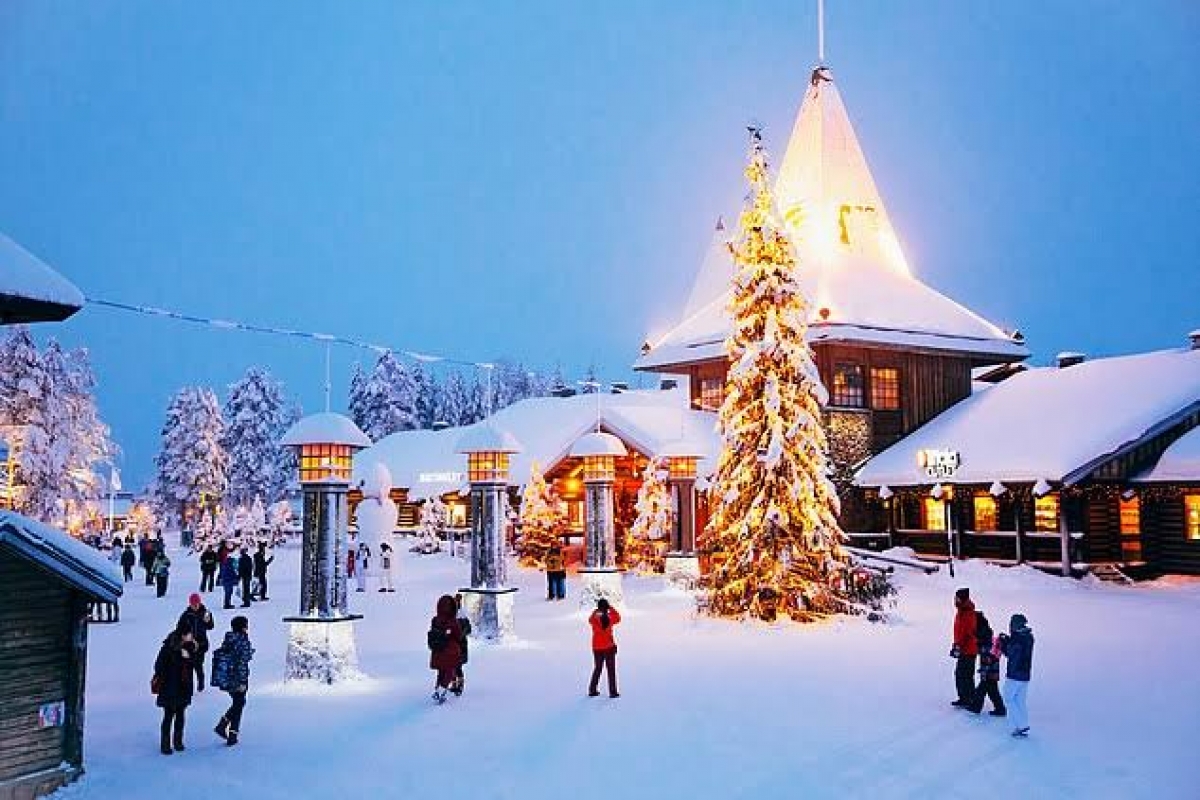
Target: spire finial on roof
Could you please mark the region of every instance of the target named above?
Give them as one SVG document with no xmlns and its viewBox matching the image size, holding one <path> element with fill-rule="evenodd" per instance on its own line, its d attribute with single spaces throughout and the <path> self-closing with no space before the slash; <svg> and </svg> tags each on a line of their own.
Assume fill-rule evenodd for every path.
<svg viewBox="0 0 1200 800">
<path fill-rule="evenodd" d="M 823 66 L 825 62 L 825 48 L 824 44 L 825 40 L 824 31 L 824 0 L 817 0 L 818 12 L 818 63 Z"/>
<path fill-rule="evenodd" d="M 725 225 L 723 215 L 719 215 L 715 227 L 715 231 L 725 231 Z"/>
</svg>

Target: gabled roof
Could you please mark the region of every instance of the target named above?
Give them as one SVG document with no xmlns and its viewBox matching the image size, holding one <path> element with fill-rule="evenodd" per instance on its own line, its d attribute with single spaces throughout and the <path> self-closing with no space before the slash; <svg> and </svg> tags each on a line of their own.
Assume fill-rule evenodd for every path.
<svg viewBox="0 0 1200 800">
<path fill-rule="evenodd" d="M 1065 368 L 1047 367 L 1030 369 L 963 400 L 899 442 L 870 459 L 857 474 L 856 483 L 866 486 L 934 484 L 918 464 L 918 454 L 925 449 L 958 451 L 961 461 L 951 483 L 1034 482 L 1041 480 L 1070 484 L 1082 480 L 1103 464 L 1200 410 L 1200 350 L 1180 349 L 1093 360 Z"/>
<path fill-rule="evenodd" d="M 123 590 L 120 576 L 115 566 L 97 550 L 52 527 L 12 512 L 0 512 L 0 548 L 6 549 L 55 575 L 65 582 L 94 599 L 106 602 L 116 602 Z"/>
<path fill-rule="evenodd" d="M 823 68 L 814 70 L 780 167 L 776 187 L 777 202 L 793 233 L 798 262 L 798 278 L 810 302 L 810 342 L 848 342 L 968 354 L 983 364 L 1025 359 L 1029 353 L 1021 341 L 912 276 L 831 73 Z M 635 369 L 652 370 L 724 357 L 723 341 L 731 323 L 726 310 L 732 273 L 732 260 L 716 246 L 709 247 L 679 324 L 660 339 L 635 363 Z"/>
<path fill-rule="evenodd" d="M 1162 454 L 1154 467 L 1134 479 L 1140 482 L 1163 482 L 1200 483 L 1200 426 L 1186 433 L 1170 445 Z"/>
<path fill-rule="evenodd" d="M 599 426 L 645 456 L 655 456 L 686 442 L 712 468 L 721 445 L 715 431 L 716 413 L 688 409 L 688 395 L 682 390 L 635 391 L 600 395 Z M 493 414 L 485 423 L 512 435 L 521 445 L 522 451 L 511 456 L 510 473 L 513 485 L 522 485 L 528 478 L 533 461 L 546 472 L 567 458 L 576 440 L 597 428 L 597 397 L 591 393 L 562 398 L 546 397 L 521 400 Z M 357 455 L 355 462 L 355 481 L 365 477 L 373 464 L 382 460 L 392 474 L 394 486 L 409 488 L 412 499 L 422 498 L 457 490 L 465 486 L 466 457 L 457 451 L 460 439 L 475 426 L 435 430 L 405 431 L 388 436 Z"/>
<path fill-rule="evenodd" d="M 61 321 L 78 311 L 84 303 L 84 297 L 76 287 L 52 269 L 4 235 L 0 233 L 0 324 L 11 324 L 46 321 Z"/>
</svg>

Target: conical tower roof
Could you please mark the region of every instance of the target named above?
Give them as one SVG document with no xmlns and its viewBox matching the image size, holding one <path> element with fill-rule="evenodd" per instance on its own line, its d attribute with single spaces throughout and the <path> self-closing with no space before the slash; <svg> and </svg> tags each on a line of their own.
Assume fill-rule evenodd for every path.
<svg viewBox="0 0 1200 800">
<path fill-rule="evenodd" d="M 1020 340 L 916 279 L 911 273 L 830 70 L 822 66 L 813 70 L 777 175 L 776 199 L 790 228 L 797 250 L 798 278 L 811 304 L 809 340 L 851 342 L 966 354 L 979 365 L 1020 360 L 1029 355 Z M 723 342 L 730 324 L 726 309 L 733 266 L 728 253 L 710 247 L 694 284 L 679 325 L 654 343 L 634 367 L 652 370 L 723 358 Z"/>
</svg>

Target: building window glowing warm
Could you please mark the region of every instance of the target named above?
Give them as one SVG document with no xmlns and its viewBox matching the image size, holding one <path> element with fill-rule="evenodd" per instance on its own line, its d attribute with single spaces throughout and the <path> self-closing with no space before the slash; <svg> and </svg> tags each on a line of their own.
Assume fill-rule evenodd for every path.
<svg viewBox="0 0 1200 800">
<path fill-rule="evenodd" d="M 671 457 L 668 461 L 668 470 L 670 478 L 675 479 L 695 479 L 697 475 L 697 465 L 698 459 L 694 457 L 684 456 Z"/>
<path fill-rule="evenodd" d="M 998 522 L 997 503 L 995 498 L 989 494 L 978 494 L 973 497 L 974 513 L 974 531 L 998 531 Z"/>
<path fill-rule="evenodd" d="M 924 530 L 946 532 L 946 504 L 944 500 L 928 497 L 924 497 L 922 506 L 923 526 Z"/>
<path fill-rule="evenodd" d="M 509 453 L 485 451 L 468 453 L 468 480 L 472 483 L 506 482 L 509 469 Z"/>
<path fill-rule="evenodd" d="M 1121 497 L 1119 501 L 1119 517 L 1120 533 L 1125 536 L 1140 535 L 1140 498 L 1135 495 L 1129 498 Z"/>
<path fill-rule="evenodd" d="M 1040 532 L 1057 532 L 1059 528 L 1059 498 L 1056 492 L 1039 497 L 1035 497 L 1034 530 Z"/>
<path fill-rule="evenodd" d="M 872 367 L 870 371 L 870 384 L 871 406 L 875 410 L 889 411 L 900 410 L 901 403 L 899 369 L 890 367 Z"/>
<path fill-rule="evenodd" d="M 610 455 L 584 456 L 584 480 L 615 480 L 615 457 Z"/>
<path fill-rule="evenodd" d="M 1184 524 L 1185 536 L 1188 540 L 1195 541 L 1200 541 L 1200 494 L 1186 494 L 1184 497 Z"/>
<path fill-rule="evenodd" d="M 306 444 L 301 446 L 300 463 L 300 482 L 316 482 L 328 480 L 349 481 L 351 473 L 352 449 L 349 445 L 325 444 Z"/>
<path fill-rule="evenodd" d="M 724 378 L 700 378 L 699 393 L 699 409 L 709 411 L 718 411 L 724 399 Z"/>
<path fill-rule="evenodd" d="M 864 406 L 863 369 L 861 365 L 848 363 L 835 364 L 833 379 L 832 405 L 843 407 L 860 408 Z"/>
</svg>

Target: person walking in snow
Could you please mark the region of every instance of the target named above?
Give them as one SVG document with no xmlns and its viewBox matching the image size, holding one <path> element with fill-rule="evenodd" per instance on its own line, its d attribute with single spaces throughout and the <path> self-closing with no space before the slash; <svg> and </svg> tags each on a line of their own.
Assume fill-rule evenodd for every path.
<svg viewBox="0 0 1200 800">
<path fill-rule="evenodd" d="M 268 593 L 268 569 L 274 559 L 274 555 L 268 555 L 266 549 L 266 544 L 260 542 L 253 559 L 254 569 L 254 576 L 257 582 L 258 589 L 257 598 L 263 601 L 269 600 Z"/>
<path fill-rule="evenodd" d="M 547 582 L 548 600 L 561 600 L 566 598 L 566 579 L 565 560 L 561 545 L 557 542 L 551 546 L 546 556 L 545 563 Z"/>
<path fill-rule="evenodd" d="M 592 648 L 594 660 L 594 666 L 589 685 L 588 695 L 594 697 L 599 695 L 598 686 L 602 670 L 607 672 L 609 695 L 612 699 L 618 697 L 616 673 L 616 660 L 617 648 L 614 637 L 614 628 L 622 619 L 617 609 L 611 607 L 607 599 L 601 597 L 588 620 L 592 630 Z"/>
<path fill-rule="evenodd" d="M 435 689 L 432 697 L 439 705 L 444 703 L 458 672 L 462 665 L 462 654 L 461 643 L 464 636 L 457 620 L 457 605 L 453 596 L 443 595 L 438 600 L 436 606 L 436 615 L 432 618 L 427 636 L 427 643 L 430 650 L 430 668 L 437 673 Z"/>
<path fill-rule="evenodd" d="M 127 543 L 124 547 L 120 562 L 122 567 L 124 581 L 129 583 L 133 578 L 133 569 L 136 563 L 137 558 L 133 550 L 132 545 Z"/>
<path fill-rule="evenodd" d="M 357 548 L 352 544 L 350 544 L 347 549 L 346 572 L 348 578 L 356 578 L 356 570 Z"/>
<path fill-rule="evenodd" d="M 224 599 L 223 608 L 227 610 L 234 608 L 232 601 L 233 593 L 240 580 L 238 572 L 238 559 L 230 556 L 220 563 L 219 574 L 219 582 L 224 592 Z"/>
<path fill-rule="evenodd" d="M 195 644 L 186 625 L 181 621 L 163 642 L 155 662 L 151 688 L 156 695 L 156 705 L 164 710 L 160 727 L 160 751 L 164 756 L 184 750 L 185 711 L 193 696 L 193 680 L 194 670 L 191 662 L 195 651 Z"/>
<path fill-rule="evenodd" d="M 393 581 L 393 562 L 395 557 L 393 549 L 388 543 L 384 542 L 380 546 L 381 580 L 382 584 L 379 589 L 379 592 L 395 592 Z"/>
<path fill-rule="evenodd" d="M 123 543 L 119 537 L 114 537 L 109 554 L 109 561 L 115 565 L 120 564 L 123 554 Z"/>
<path fill-rule="evenodd" d="M 977 631 L 976 635 L 979 658 L 979 682 L 976 688 L 970 710 L 976 714 L 981 713 L 986 698 L 990 698 L 993 706 L 990 715 L 1000 717 L 1006 716 L 1006 709 L 999 687 L 1000 665 L 1000 642 L 993 635 L 993 630 L 983 613 L 977 610 Z"/>
<path fill-rule="evenodd" d="M 460 663 L 456 671 L 455 678 L 450 687 L 450 691 L 459 697 L 463 694 L 465 687 L 465 675 L 464 668 L 469 659 L 469 637 L 472 631 L 472 627 L 469 619 L 463 611 L 461 594 L 456 594 L 454 598 L 456 607 L 456 620 L 459 626 L 461 633 L 460 643 L 461 651 Z"/>
<path fill-rule="evenodd" d="M 211 613 L 204 605 L 200 594 L 192 593 L 189 598 L 189 605 L 182 613 L 177 623 L 177 628 L 184 625 L 192 635 L 195 646 L 192 662 L 196 679 L 196 686 L 198 691 L 203 691 L 205 687 L 205 677 L 204 666 L 205 656 L 209 648 L 208 632 L 214 628 L 214 622 Z"/>
<path fill-rule="evenodd" d="M 1027 708 L 1027 695 L 1031 674 L 1031 667 L 1034 638 L 1027 619 L 1022 613 L 1012 614 L 1010 621 L 1010 631 L 1008 635 L 1002 633 L 999 638 L 1001 651 L 1007 660 L 1006 678 L 1004 693 L 1008 706 L 1008 711 L 1013 723 L 1012 736 L 1022 738 L 1027 736 L 1030 729 Z"/>
<path fill-rule="evenodd" d="M 357 549 L 356 579 L 358 592 L 366 592 L 367 584 L 368 571 L 370 567 L 371 551 L 365 542 L 360 542 Z"/>
<path fill-rule="evenodd" d="M 254 562 L 246 547 L 243 545 L 240 550 L 240 554 L 237 560 L 237 572 L 241 585 L 242 608 L 249 607 L 252 601 L 251 584 L 253 578 L 254 568 Z"/>
<path fill-rule="evenodd" d="M 222 644 L 213 654 L 213 681 L 215 686 L 229 694 L 231 701 L 229 709 L 223 714 L 213 731 L 225 740 L 228 746 L 235 746 L 239 740 L 243 711 L 245 706 L 250 672 L 249 665 L 255 651 L 248 636 L 248 619 L 244 616 L 235 616 L 231 622 L 231 630 L 226 633 Z"/>
<path fill-rule="evenodd" d="M 201 573 L 201 578 L 199 590 L 202 592 L 208 592 L 213 590 L 215 582 L 215 578 L 218 566 L 218 558 L 217 554 L 209 543 L 205 548 L 200 557 L 199 562 Z"/>
<path fill-rule="evenodd" d="M 950 656 L 956 660 L 955 677 L 957 698 L 951 705 L 961 708 L 970 708 L 973 703 L 975 690 L 974 676 L 976 659 L 978 648 L 976 637 L 977 623 L 974 605 L 970 598 L 968 588 L 961 588 L 956 591 L 954 603 L 956 610 L 953 628 L 953 641 Z"/>
<path fill-rule="evenodd" d="M 156 597 L 160 598 L 165 596 L 167 592 L 171 562 L 164 549 L 160 550 L 157 554 L 153 563 L 151 570 L 156 586 Z"/>
<path fill-rule="evenodd" d="M 156 553 L 153 541 L 144 534 L 139 544 L 139 563 L 145 573 L 145 585 L 149 586 L 153 585 L 153 581 L 152 570 Z"/>
</svg>

